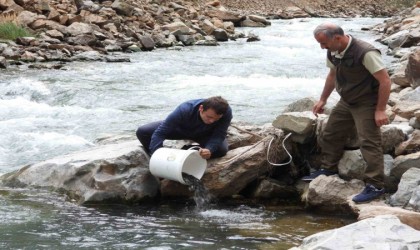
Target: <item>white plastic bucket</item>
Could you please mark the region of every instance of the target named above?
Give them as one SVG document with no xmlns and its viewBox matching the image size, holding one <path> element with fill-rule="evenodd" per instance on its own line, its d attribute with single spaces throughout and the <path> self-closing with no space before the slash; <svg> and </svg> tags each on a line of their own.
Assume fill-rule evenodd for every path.
<svg viewBox="0 0 420 250">
<path fill-rule="evenodd" d="M 201 179 L 206 169 L 207 165 L 207 161 L 200 156 L 198 151 L 192 149 L 186 150 L 175 149 L 169 148 L 160 148 L 154 152 L 150 160 L 149 167 L 151 173 L 155 176 L 172 180 L 177 181 L 183 184 L 186 184 L 182 176 L 183 172 L 184 173 L 191 175 L 198 179 Z"/>
</svg>

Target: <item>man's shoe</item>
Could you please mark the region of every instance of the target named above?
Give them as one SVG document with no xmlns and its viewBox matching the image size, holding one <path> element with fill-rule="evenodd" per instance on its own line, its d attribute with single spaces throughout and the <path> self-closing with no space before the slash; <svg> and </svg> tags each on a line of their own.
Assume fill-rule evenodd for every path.
<svg viewBox="0 0 420 250">
<path fill-rule="evenodd" d="M 321 169 L 314 172 L 307 176 L 302 177 L 301 180 L 306 181 L 311 181 L 318 177 L 318 176 L 322 175 L 329 176 L 333 175 L 338 174 L 337 172 L 324 169 Z"/>
<path fill-rule="evenodd" d="M 352 200 L 356 203 L 360 203 L 369 202 L 375 199 L 380 197 L 381 195 L 385 193 L 385 189 L 384 188 L 380 189 L 378 189 L 372 185 L 371 184 L 367 184 L 363 191 L 352 198 Z"/>
</svg>

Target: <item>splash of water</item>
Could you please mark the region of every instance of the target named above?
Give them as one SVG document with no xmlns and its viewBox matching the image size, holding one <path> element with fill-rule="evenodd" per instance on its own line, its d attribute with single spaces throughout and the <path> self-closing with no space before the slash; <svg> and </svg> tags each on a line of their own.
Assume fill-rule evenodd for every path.
<svg viewBox="0 0 420 250">
<path fill-rule="evenodd" d="M 208 190 L 207 189 L 200 180 L 193 176 L 186 173 L 182 173 L 183 178 L 187 186 L 188 185 L 189 186 L 189 190 L 194 191 L 194 195 L 193 197 L 196 204 L 198 210 L 206 210 L 209 206 L 212 198 Z"/>
</svg>

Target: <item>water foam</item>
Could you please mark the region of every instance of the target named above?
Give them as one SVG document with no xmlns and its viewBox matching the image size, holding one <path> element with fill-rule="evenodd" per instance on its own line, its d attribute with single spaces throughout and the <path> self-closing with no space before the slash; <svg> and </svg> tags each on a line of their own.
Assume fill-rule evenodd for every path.
<svg viewBox="0 0 420 250">
<path fill-rule="evenodd" d="M 3 98 L 11 98 L 22 97 L 29 100 L 37 100 L 42 98 L 51 94 L 50 90 L 44 82 L 28 78 L 23 77 L 19 77 L 10 81 L 0 88 L 0 95 Z"/>
</svg>

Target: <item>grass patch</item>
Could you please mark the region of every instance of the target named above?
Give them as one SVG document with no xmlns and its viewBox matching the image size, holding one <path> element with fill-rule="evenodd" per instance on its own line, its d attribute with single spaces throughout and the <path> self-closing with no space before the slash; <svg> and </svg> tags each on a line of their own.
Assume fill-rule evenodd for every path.
<svg viewBox="0 0 420 250">
<path fill-rule="evenodd" d="M 7 22 L 3 23 L 0 23 L 0 39 L 15 40 L 16 38 L 21 37 L 32 36 L 30 32 L 28 31 L 23 27 L 19 25 L 12 22 Z"/>
<path fill-rule="evenodd" d="M 26 29 L 17 22 L 17 17 L 15 13 L 4 13 L 0 15 L 0 39 L 14 40 L 19 37 L 32 36 L 32 34 Z"/>
</svg>

